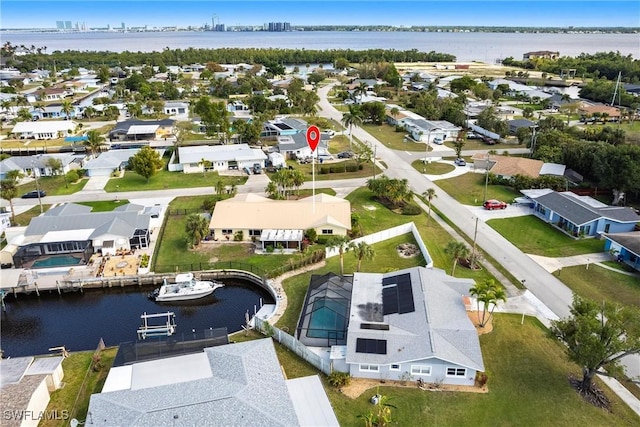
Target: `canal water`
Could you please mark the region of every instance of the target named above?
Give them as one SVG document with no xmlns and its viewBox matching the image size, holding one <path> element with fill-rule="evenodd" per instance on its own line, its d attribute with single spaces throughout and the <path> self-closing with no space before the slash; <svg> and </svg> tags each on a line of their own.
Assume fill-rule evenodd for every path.
<svg viewBox="0 0 640 427">
<path fill-rule="evenodd" d="M 205 298 L 189 302 L 158 303 L 148 299 L 147 295 L 154 287 L 133 287 L 87 290 L 83 292 L 57 293 L 42 293 L 39 298 L 34 294 L 5 297 L 6 309 L 0 316 L 0 345 L 5 357 L 48 354 L 51 347 L 65 346 L 69 351 L 94 350 L 102 337 L 107 347 L 138 339 L 136 332 L 141 323 L 141 316 L 144 312 L 155 313 L 174 312 L 177 326 L 176 335 L 188 335 L 196 331 L 201 334 L 204 329 L 227 327 L 229 333 L 241 330 L 245 322 L 245 312 L 254 313 L 254 306 L 259 310 L 261 298 L 264 304 L 274 304 L 272 297 L 263 289 L 247 281 L 239 280 L 224 280 L 225 287 L 216 290 L 214 294 Z"/>
</svg>

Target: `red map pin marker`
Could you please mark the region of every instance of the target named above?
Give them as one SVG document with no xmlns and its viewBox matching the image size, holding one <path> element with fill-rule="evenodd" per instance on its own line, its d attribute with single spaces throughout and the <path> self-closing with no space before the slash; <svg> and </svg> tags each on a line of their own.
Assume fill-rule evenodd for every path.
<svg viewBox="0 0 640 427">
<path fill-rule="evenodd" d="M 306 132 L 306 138 L 308 145 L 313 153 L 314 150 L 315 151 L 320 141 L 321 137 L 320 131 L 318 127 L 314 125 L 313 125 L 309 127 L 308 128 Z"/>
</svg>

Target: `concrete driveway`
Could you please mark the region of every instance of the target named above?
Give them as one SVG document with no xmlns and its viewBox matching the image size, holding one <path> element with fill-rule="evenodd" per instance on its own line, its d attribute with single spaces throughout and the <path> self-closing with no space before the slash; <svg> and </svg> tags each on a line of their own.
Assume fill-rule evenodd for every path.
<svg viewBox="0 0 640 427">
<path fill-rule="evenodd" d="M 104 188 L 108 182 L 111 176 L 96 176 L 89 178 L 89 180 L 82 190 L 82 192 L 105 192 Z"/>
</svg>

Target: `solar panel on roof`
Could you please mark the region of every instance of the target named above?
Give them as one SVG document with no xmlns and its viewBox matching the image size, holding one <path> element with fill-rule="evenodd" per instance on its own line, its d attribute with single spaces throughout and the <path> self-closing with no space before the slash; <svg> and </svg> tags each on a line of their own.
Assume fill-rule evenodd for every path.
<svg viewBox="0 0 640 427">
<path fill-rule="evenodd" d="M 361 323 L 360 327 L 361 329 L 372 330 L 389 330 L 389 325 L 387 324 L 381 324 L 365 323 Z"/>
<path fill-rule="evenodd" d="M 403 314 L 413 312 L 415 311 L 414 300 L 410 278 L 408 282 L 404 281 L 398 284 L 397 288 L 398 290 L 398 313 Z"/>
<path fill-rule="evenodd" d="M 357 338 L 356 343 L 356 353 L 379 354 L 387 354 L 387 341 L 385 340 L 368 339 L 362 338 Z"/>
<path fill-rule="evenodd" d="M 398 294 L 396 286 L 392 286 L 383 288 L 382 292 L 383 304 L 383 315 L 398 313 Z"/>
</svg>

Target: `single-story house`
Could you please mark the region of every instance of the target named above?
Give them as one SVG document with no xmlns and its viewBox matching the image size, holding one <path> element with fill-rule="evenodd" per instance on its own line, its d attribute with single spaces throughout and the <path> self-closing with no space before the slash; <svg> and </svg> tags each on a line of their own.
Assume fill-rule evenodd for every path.
<svg viewBox="0 0 640 427">
<path fill-rule="evenodd" d="M 535 178 L 539 176 L 544 163 L 540 160 L 518 157 L 495 155 L 488 155 L 485 153 L 477 153 L 472 156 L 475 169 L 487 170 L 499 177 L 504 178 L 510 178 L 516 175 L 520 175 Z"/>
<path fill-rule="evenodd" d="M 254 194 L 239 194 L 232 198 L 217 202 L 213 212 L 209 227 L 215 239 L 222 240 L 232 240 L 238 232 L 242 232 L 242 239 L 259 241 L 262 248 L 275 247 L 280 244 L 286 249 L 299 249 L 304 235 L 304 231 L 311 228 L 315 229 L 318 236 L 346 235 L 351 226 L 351 212 L 350 201 L 322 193 L 298 200 L 275 200 Z"/>
<path fill-rule="evenodd" d="M 580 107 L 578 113 L 584 118 L 593 118 L 599 116 L 602 120 L 611 121 L 616 121 L 620 120 L 621 116 L 621 112 L 619 108 L 614 107 L 605 105 L 588 105 L 584 102 Z"/>
<path fill-rule="evenodd" d="M 297 133 L 292 135 L 279 137 L 277 138 L 278 144 L 278 151 L 286 158 L 302 158 L 311 157 L 313 153 L 306 139 L 306 133 Z M 315 151 L 316 151 L 317 156 L 326 156 L 330 155 L 328 148 L 330 136 L 324 133 L 321 133 L 321 139 Z"/>
<path fill-rule="evenodd" d="M 221 170 L 235 169 L 252 168 L 254 164 L 258 163 L 262 167 L 266 166 L 267 155 L 260 148 L 251 148 L 246 144 L 232 144 L 234 145 L 202 146 L 186 146 L 178 148 L 179 160 L 184 173 L 202 173 L 205 167 L 203 160 L 210 162 L 207 170 L 223 171 Z"/>
<path fill-rule="evenodd" d="M 612 234 L 607 233 L 603 234 L 605 241 L 604 251 L 614 254 L 618 261 L 626 263 L 636 270 L 640 271 L 640 231 L 631 231 L 631 232 Z"/>
<path fill-rule="evenodd" d="M 351 377 L 396 380 L 416 380 L 421 379 L 425 382 L 458 385 L 474 385 L 477 373 L 484 371 L 484 367 L 478 334 L 467 313 L 463 297 L 474 284 L 473 280 L 453 278 L 441 270 L 421 267 L 414 267 L 388 273 L 354 273 L 350 303 L 344 314 L 348 323 L 346 345 L 343 361 L 334 360 L 334 367 L 341 367 L 343 362 Z M 339 309 L 339 305 L 333 304 L 331 308 Z"/>
<path fill-rule="evenodd" d="M 116 123 L 115 127 L 109 134 L 110 141 L 127 141 L 150 140 L 167 138 L 173 134 L 175 121 L 171 119 L 164 119 L 162 120 L 152 120 L 148 121 L 142 120 L 128 120 Z"/>
<path fill-rule="evenodd" d="M 61 121 L 40 121 L 18 122 L 10 132 L 20 139 L 27 139 L 44 140 L 62 138 L 72 134 L 77 127 L 77 123 L 70 120 L 65 120 Z"/>
<path fill-rule="evenodd" d="M 404 126 L 406 120 L 411 119 L 417 120 L 424 119 L 423 117 L 398 105 L 392 104 L 385 104 L 385 115 L 387 123 L 393 126 Z"/>
<path fill-rule="evenodd" d="M 164 105 L 163 109 L 164 113 L 170 116 L 181 116 L 188 117 L 189 109 L 189 103 L 185 102 L 167 101 Z"/>
<path fill-rule="evenodd" d="M 93 421 L 103 426 L 138 425 L 169 425 L 177 427 L 209 424 L 231 426 L 251 425 L 270 426 L 339 426 L 327 396 L 318 377 L 312 376 L 288 380 L 284 378 L 272 340 L 269 338 L 206 348 L 201 352 L 135 363 L 111 368 L 101 393 L 91 395 L 88 411 Z"/>
<path fill-rule="evenodd" d="M 65 98 L 73 96 L 73 91 L 68 89 L 62 88 L 51 87 L 49 88 L 45 88 L 40 90 L 36 92 L 36 96 L 43 101 L 49 101 L 64 100 Z"/>
<path fill-rule="evenodd" d="M 462 128 L 458 127 L 447 121 L 440 120 L 436 121 L 432 121 L 423 119 L 404 119 L 404 126 L 407 131 L 414 140 L 419 142 L 432 143 L 435 139 L 439 139 L 442 141 L 449 139 L 455 139 Z"/>
<path fill-rule="evenodd" d="M 525 119 L 515 119 L 513 120 L 506 121 L 509 127 L 509 132 L 510 134 L 515 135 L 519 128 L 530 128 L 535 125 L 535 122 Z"/>
<path fill-rule="evenodd" d="M 76 155 L 69 153 L 64 154 L 45 154 L 29 156 L 13 156 L 0 161 L 0 179 L 4 179 L 9 171 L 16 170 L 25 176 L 30 176 L 35 175 L 39 177 L 44 176 L 51 176 L 55 175 L 55 171 L 51 167 L 51 158 L 60 161 L 61 169 L 56 173 L 61 174 L 65 174 L 71 170 L 81 169 L 85 155 Z"/>
<path fill-rule="evenodd" d="M 110 212 L 91 212 L 91 207 L 70 203 L 54 207 L 38 217 L 34 217 L 24 231 L 22 238 L 14 239 L 11 243 L 17 246 L 13 258 L 14 267 L 33 268 L 33 263 L 40 259 L 66 255 L 66 259 L 76 258 L 75 264 L 86 263 L 94 252 L 100 252 L 104 255 L 114 255 L 118 249 L 130 250 L 136 248 L 147 248 L 150 241 L 150 227 L 151 215 L 145 207 L 137 205 L 132 206 L 124 205 Z"/>
<path fill-rule="evenodd" d="M 580 196 L 571 192 L 557 192 L 550 190 L 522 190 L 522 192 L 533 201 L 534 214 L 543 220 L 554 225 L 574 237 L 594 237 L 604 233 L 609 234 L 630 232 L 634 230 L 636 224 L 640 222 L 640 216 L 632 208 L 606 205 L 588 196 Z"/>
<path fill-rule="evenodd" d="M 305 133 L 309 125 L 306 121 L 295 118 L 283 118 L 264 122 L 263 129 L 260 135 L 262 137 L 272 137 L 293 135 L 297 133 Z"/>
<path fill-rule="evenodd" d="M 63 110 L 62 105 L 58 104 L 51 104 L 38 109 L 33 108 L 30 112 L 33 118 L 41 119 L 45 118 L 50 119 L 61 118 L 65 119 L 70 118 L 72 119 L 77 117 L 80 113 L 80 109 L 74 105 L 69 113 L 69 118 Z"/>
<path fill-rule="evenodd" d="M 510 96 L 521 95 L 528 97 L 530 99 L 536 97 L 542 100 L 546 99 L 551 97 L 552 95 L 546 92 L 541 91 L 537 86 L 532 86 L 524 85 L 510 80 L 499 78 L 501 79 L 495 79 L 489 82 L 487 86 L 493 90 L 497 89 L 500 85 L 505 85 L 509 87 L 508 93 L 506 94 Z"/>
<path fill-rule="evenodd" d="M 553 60 L 558 59 L 560 55 L 558 51 L 534 51 L 532 52 L 528 52 L 523 54 L 523 61 L 528 61 L 534 59 L 540 58 Z"/>
<path fill-rule="evenodd" d="M 547 99 L 550 108 L 557 111 L 562 107 L 573 103 L 579 102 L 579 100 L 573 99 L 563 99 L 563 95 L 559 93 L 554 93 L 551 97 Z"/>
<path fill-rule="evenodd" d="M 116 171 L 120 171 L 125 169 L 130 158 L 136 154 L 140 150 L 137 148 L 132 148 L 130 149 L 110 150 L 99 154 L 98 156 L 87 161 L 84 166 L 87 176 L 109 176 Z M 162 158 L 164 150 L 157 150 Z"/>
<path fill-rule="evenodd" d="M 59 356 L 37 358 L 31 357 L 14 357 L 0 360 L 0 405 L 3 409 L 3 426 L 12 427 L 37 427 L 46 409 L 50 399 L 50 393 L 62 387 L 62 381 L 64 374 L 62 365 L 63 357 Z M 63 419 L 70 414 L 66 411 L 59 411 L 50 415 Z"/>
</svg>

